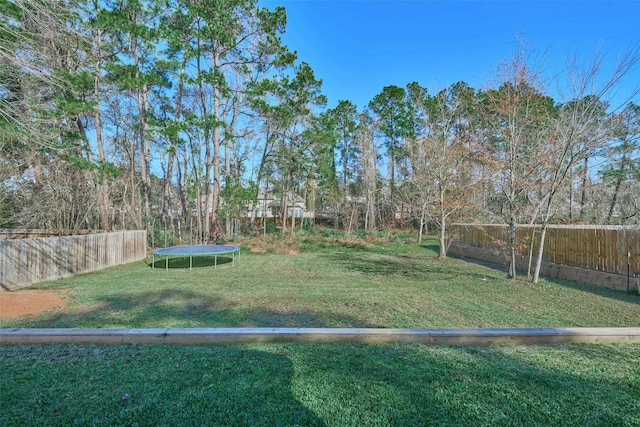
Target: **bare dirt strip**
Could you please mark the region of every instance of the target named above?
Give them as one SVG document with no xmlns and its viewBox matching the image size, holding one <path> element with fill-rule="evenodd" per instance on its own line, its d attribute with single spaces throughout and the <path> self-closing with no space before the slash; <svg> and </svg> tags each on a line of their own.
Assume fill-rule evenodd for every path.
<svg viewBox="0 0 640 427">
<path fill-rule="evenodd" d="M 0 293 L 0 320 L 24 316 L 25 315 L 36 315 L 48 310 L 64 307 L 66 304 L 65 297 L 66 291 L 32 290 L 25 289 L 12 292 L 5 291 Z"/>
</svg>

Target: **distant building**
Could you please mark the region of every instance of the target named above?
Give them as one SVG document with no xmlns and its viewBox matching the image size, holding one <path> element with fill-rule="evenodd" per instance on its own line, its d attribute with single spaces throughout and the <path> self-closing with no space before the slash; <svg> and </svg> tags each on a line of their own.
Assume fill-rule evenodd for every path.
<svg viewBox="0 0 640 427">
<path fill-rule="evenodd" d="M 262 218 L 271 218 L 280 216 L 282 207 L 282 199 L 277 197 L 273 193 L 261 191 L 260 190 L 256 204 L 250 202 L 247 208 L 247 217 Z M 292 212 L 295 218 L 314 218 L 314 212 L 307 209 L 305 200 L 301 196 L 289 194 L 287 204 L 287 216 L 291 217 Z"/>
<path fill-rule="evenodd" d="M 250 218 L 269 218 L 280 217 L 282 206 L 282 199 L 277 197 L 273 193 L 260 191 L 256 203 L 248 202 L 246 212 L 243 217 Z M 314 210 L 307 210 L 305 199 L 301 196 L 289 194 L 287 205 L 287 217 L 290 218 L 293 210 L 294 217 L 299 218 L 314 218 Z M 192 209 L 192 215 L 205 214 L 205 206 L 203 201 L 203 207 L 199 212 L 198 209 Z M 213 208 L 209 205 L 208 212 L 213 214 Z M 222 197 L 219 204 L 223 206 L 225 202 Z"/>
</svg>

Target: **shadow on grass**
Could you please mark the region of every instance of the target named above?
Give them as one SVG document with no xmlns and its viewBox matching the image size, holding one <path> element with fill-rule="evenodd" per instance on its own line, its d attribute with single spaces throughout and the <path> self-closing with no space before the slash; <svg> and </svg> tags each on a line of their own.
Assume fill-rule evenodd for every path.
<svg viewBox="0 0 640 427">
<path fill-rule="evenodd" d="M 570 362 L 562 361 L 563 356 L 579 360 L 587 354 L 591 357 L 581 361 L 585 370 L 599 365 L 593 359 L 604 361 L 616 355 L 617 347 L 588 345 L 563 347 L 560 351 L 541 347 L 524 347 L 458 348 L 414 346 L 325 346 L 320 348 L 296 347 L 290 352 L 299 354 L 303 361 L 297 369 L 300 376 L 314 380 L 318 370 L 325 376 L 320 383 L 333 385 L 315 392 L 314 399 L 322 399 L 322 392 L 332 395 L 318 411 L 315 406 L 310 408 L 321 416 L 343 411 L 358 418 L 346 419 L 332 418 L 335 425 L 489 425 L 501 426 L 522 425 L 574 425 L 631 426 L 640 421 L 633 402 L 637 391 L 637 373 L 631 378 L 611 376 L 605 379 L 601 375 L 577 372 Z M 634 360 L 621 360 L 621 365 L 633 370 Z M 560 358 L 560 367 L 554 358 Z"/>
<path fill-rule="evenodd" d="M 193 257 L 190 262 L 190 257 L 182 257 L 156 258 L 152 260 L 149 260 L 148 266 L 155 269 L 178 269 L 201 268 L 214 268 L 228 265 L 231 266 L 234 262 L 233 257 L 219 256 L 218 255 L 217 260 L 212 257 Z"/>
<path fill-rule="evenodd" d="M 356 271 L 369 275 L 394 275 L 421 280 L 437 279 L 444 280 L 462 277 L 474 279 L 495 279 L 495 275 L 457 269 L 455 267 L 438 260 L 430 254 L 425 256 L 410 254 L 377 254 L 373 255 L 360 253 L 332 253 L 320 255 L 332 262 L 347 270 Z"/>
<path fill-rule="evenodd" d="M 448 253 L 447 256 L 452 259 L 460 260 L 468 263 L 493 269 L 499 271 L 504 272 L 505 276 L 507 271 L 506 264 L 503 264 L 491 262 L 473 258 L 462 256 L 456 254 Z M 522 274 L 522 271 L 517 271 Z"/>
<path fill-rule="evenodd" d="M 611 289 L 594 285 L 585 284 L 559 279 L 541 276 L 546 282 L 552 283 L 578 291 L 587 292 L 602 297 L 610 298 L 615 300 L 633 304 L 640 305 L 640 295 L 633 293 L 627 294 L 626 291 Z M 490 268 L 502 273 L 506 276 L 506 270 L 504 265 L 490 262 L 473 258 L 454 255 L 449 257 L 472 264 Z M 530 281 L 531 279 L 527 277 L 526 272 L 518 270 L 519 276 L 522 280 Z"/>
<path fill-rule="evenodd" d="M 108 425 L 381 425 L 576 425 L 631 426 L 640 423 L 636 402 L 638 375 L 633 369 L 638 350 L 628 347 L 587 345 L 556 348 L 533 347 L 452 348 L 411 345 L 381 345 L 280 344 L 264 346 L 82 346 L 0 347 L 0 390 L 6 410 L 0 412 L 0 425 L 39 425 L 90 424 L 96 420 Z M 621 373 L 631 370 L 630 376 Z"/>
<path fill-rule="evenodd" d="M 273 425 L 324 426 L 323 421 L 298 401 L 292 394 L 291 383 L 294 371 L 291 360 L 285 355 L 234 346 L 221 346 L 216 348 L 155 346 L 151 347 L 117 346 L 100 348 L 51 346 L 47 349 L 34 351 L 47 353 L 45 360 L 33 361 L 28 374 L 31 379 L 45 377 L 58 384 L 64 384 L 62 392 L 59 386 L 42 384 L 31 392 L 18 387 L 6 387 L 20 380 L 26 371 L 5 370 L 0 375 L 4 409 L 0 415 L 0 425 L 90 425 L 97 423 L 108 425 L 173 425 L 268 426 Z M 8 365 L 19 360 L 10 361 L 9 351 L 0 350 L 0 358 Z"/>
<path fill-rule="evenodd" d="M 437 256 L 439 252 L 439 244 L 437 243 L 427 243 L 425 244 L 421 244 L 420 246 L 425 249 L 434 253 L 431 255 L 433 255 Z"/>
<path fill-rule="evenodd" d="M 59 328 L 94 328 L 97 324 L 105 328 L 144 328 L 189 327 L 201 328 L 210 327 L 334 327 L 338 325 L 345 327 L 378 327 L 354 317 L 333 313 L 317 313 L 302 311 L 279 311 L 258 306 L 242 305 L 218 295 L 206 294 L 189 289 L 165 289 L 156 291 L 132 292 L 124 294 L 99 296 L 88 309 L 75 308 L 68 312 L 54 312 L 32 317 L 7 320 L 6 325 L 13 327 Z"/>
<path fill-rule="evenodd" d="M 545 281 L 552 283 L 568 288 L 579 291 L 587 292 L 597 296 L 604 297 L 631 304 L 640 305 L 640 295 L 632 293 L 628 294 L 625 291 L 612 289 L 601 287 L 594 285 L 583 284 L 564 280 L 544 277 Z"/>
</svg>

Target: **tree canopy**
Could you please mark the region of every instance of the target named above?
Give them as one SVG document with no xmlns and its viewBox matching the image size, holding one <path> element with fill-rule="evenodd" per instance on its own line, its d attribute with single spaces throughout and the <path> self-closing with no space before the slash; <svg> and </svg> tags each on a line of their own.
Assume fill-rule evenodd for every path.
<svg viewBox="0 0 640 427">
<path fill-rule="evenodd" d="M 327 110 L 321 76 L 281 42 L 288 21 L 284 7 L 264 8 L 255 0 L 0 0 L 0 226 L 62 230 L 151 228 L 154 222 L 173 224 L 185 231 L 193 220 L 193 240 L 216 241 L 242 227 L 266 230 L 269 220 L 285 234 L 318 221 L 350 232 L 403 227 L 440 232 L 441 257 L 446 257 L 447 225 L 454 221 L 501 222 L 514 229 L 517 223 L 581 222 L 585 223 L 638 224 L 640 208 L 636 195 L 640 189 L 639 107 L 632 98 L 613 106 L 609 94 L 619 89 L 620 80 L 638 61 L 637 51 L 629 53 L 607 77 L 597 57 L 590 68 L 569 67 L 561 78 L 542 84 L 541 70 L 529 64 L 526 52 L 519 51 L 496 68 L 496 81 L 479 90 L 461 81 L 444 88 L 425 88 L 417 80 L 402 87 L 389 82 L 363 107 L 344 99 Z M 565 90 L 560 87 L 563 80 L 571 83 Z"/>
</svg>

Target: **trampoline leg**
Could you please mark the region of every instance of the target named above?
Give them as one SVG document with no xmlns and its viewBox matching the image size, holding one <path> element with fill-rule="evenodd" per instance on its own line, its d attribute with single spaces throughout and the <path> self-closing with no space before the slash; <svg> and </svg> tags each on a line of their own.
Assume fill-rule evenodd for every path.
<svg viewBox="0 0 640 427">
<path fill-rule="evenodd" d="M 217 255 L 214 255 L 214 269 L 217 269 Z"/>
<path fill-rule="evenodd" d="M 166 270 L 168 273 L 168 255 L 166 258 L 166 264 L 165 262 L 166 266 Z"/>
<path fill-rule="evenodd" d="M 190 255 L 190 272 L 192 269 L 192 255 Z"/>
</svg>

